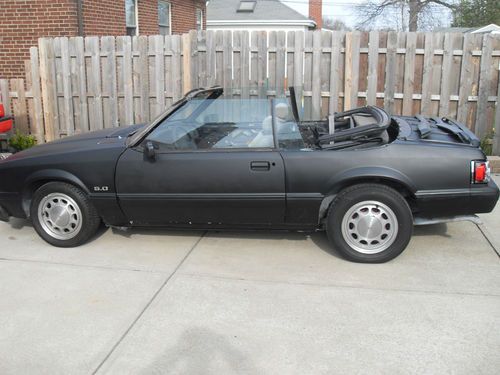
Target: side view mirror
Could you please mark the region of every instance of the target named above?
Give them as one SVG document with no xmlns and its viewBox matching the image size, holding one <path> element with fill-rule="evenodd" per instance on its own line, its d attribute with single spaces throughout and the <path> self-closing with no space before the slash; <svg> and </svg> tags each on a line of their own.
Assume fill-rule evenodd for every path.
<svg viewBox="0 0 500 375">
<path fill-rule="evenodd" d="M 147 141 L 145 145 L 144 152 L 145 155 L 147 159 L 154 160 L 156 159 L 156 154 L 155 147 L 152 141 Z"/>
</svg>

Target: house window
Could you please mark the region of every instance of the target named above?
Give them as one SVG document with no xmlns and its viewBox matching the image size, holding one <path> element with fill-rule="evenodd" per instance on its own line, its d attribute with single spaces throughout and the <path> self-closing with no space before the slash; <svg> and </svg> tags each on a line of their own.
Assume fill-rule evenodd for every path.
<svg viewBox="0 0 500 375">
<path fill-rule="evenodd" d="M 199 30 L 203 30 L 203 11 L 200 9 L 196 9 L 196 29 Z"/>
<path fill-rule="evenodd" d="M 253 12 L 255 8 L 256 5 L 256 1 L 254 0 L 241 0 L 237 12 Z"/>
<path fill-rule="evenodd" d="M 169 2 L 163 1 L 159 1 L 158 4 L 158 15 L 159 31 L 161 35 L 170 35 L 171 33 L 171 6 Z"/>
<path fill-rule="evenodd" d="M 137 18 L 137 13 L 136 0 L 127 0 L 125 1 L 126 23 L 126 27 L 127 35 L 132 36 L 138 35 Z"/>
</svg>

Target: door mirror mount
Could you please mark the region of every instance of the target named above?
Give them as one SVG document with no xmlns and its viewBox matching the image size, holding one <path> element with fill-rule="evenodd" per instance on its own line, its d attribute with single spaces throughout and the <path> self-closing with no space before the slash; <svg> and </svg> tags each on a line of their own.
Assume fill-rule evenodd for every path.
<svg viewBox="0 0 500 375">
<path fill-rule="evenodd" d="M 156 158 L 156 154 L 155 147 L 152 141 L 147 141 L 144 148 L 144 153 L 147 159 L 151 160 L 155 160 Z"/>
</svg>

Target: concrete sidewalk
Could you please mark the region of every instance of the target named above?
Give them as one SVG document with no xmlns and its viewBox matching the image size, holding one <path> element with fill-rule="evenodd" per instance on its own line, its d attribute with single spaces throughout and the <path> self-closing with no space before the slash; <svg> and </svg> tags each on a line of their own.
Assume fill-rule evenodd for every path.
<svg viewBox="0 0 500 375">
<path fill-rule="evenodd" d="M 379 265 L 362 265 L 345 261 L 330 250 L 324 234 L 274 233 L 227 233 L 173 232 L 158 230 L 135 230 L 127 233 L 104 231 L 91 243 L 75 249 L 58 249 L 45 244 L 27 222 L 17 220 L 0 226 L 0 374 L 233 374 L 431 373 L 480 374 L 497 374 L 500 364 L 500 259 L 494 248 L 500 252 L 500 206 L 494 213 L 482 216 L 483 226 L 466 223 L 418 227 L 408 249 L 394 261 Z"/>
</svg>

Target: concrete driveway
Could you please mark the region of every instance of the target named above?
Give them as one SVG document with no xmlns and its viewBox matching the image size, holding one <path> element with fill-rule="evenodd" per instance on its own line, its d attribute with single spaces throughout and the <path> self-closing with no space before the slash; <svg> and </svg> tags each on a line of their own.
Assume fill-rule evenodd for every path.
<svg viewBox="0 0 500 375">
<path fill-rule="evenodd" d="M 500 225 L 500 206 L 495 213 L 482 216 L 485 224 L 479 227 L 469 222 L 418 227 L 408 249 L 391 263 L 377 265 L 354 264 L 343 260 L 330 250 L 323 234 L 170 232 L 162 230 L 135 230 L 125 233 L 108 230 L 86 246 L 73 249 L 58 249 L 45 244 L 35 233 L 29 223 L 19 220 L 0 224 L 0 374 L 256 374 L 419 373 L 498 374 L 500 367 Z"/>
</svg>

